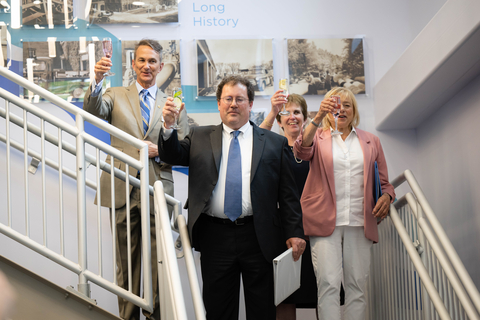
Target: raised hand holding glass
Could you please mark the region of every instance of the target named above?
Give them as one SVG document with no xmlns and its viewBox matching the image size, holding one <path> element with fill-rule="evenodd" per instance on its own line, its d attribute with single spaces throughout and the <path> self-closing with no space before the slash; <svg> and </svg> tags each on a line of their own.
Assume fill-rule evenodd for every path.
<svg viewBox="0 0 480 320">
<path fill-rule="evenodd" d="M 279 89 L 281 89 L 283 90 L 283 94 L 287 96 L 288 98 L 288 80 L 284 78 L 282 79 L 280 79 L 279 85 Z M 279 112 L 279 115 L 283 116 L 287 116 L 291 113 L 290 112 L 286 110 L 286 107 L 284 103 L 283 106 L 283 110 Z"/>
<path fill-rule="evenodd" d="M 333 135 L 340 135 L 343 133 L 338 131 L 337 126 L 338 118 L 340 113 L 341 107 L 341 100 L 340 96 L 331 96 L 330 98 L 334 99 L 335 107 L 334 105 L 334 110 L 332 113 L 334 117 L 335 123 L 335 130 L 334 130 L 330 133 Z"/>
<path fill-rule="evenodd" d="M 105 57 L 111 59 L 111 58 L 113 54 L 113 49 L 112 42 L 111 38 L 107 37 L 102 39 L 102 44 L 104 55 Z M 116 74 L 114 73 L 109 71 L 105 73 L 104 72 L 104 76 L 112 76 Z"/>
</svg>

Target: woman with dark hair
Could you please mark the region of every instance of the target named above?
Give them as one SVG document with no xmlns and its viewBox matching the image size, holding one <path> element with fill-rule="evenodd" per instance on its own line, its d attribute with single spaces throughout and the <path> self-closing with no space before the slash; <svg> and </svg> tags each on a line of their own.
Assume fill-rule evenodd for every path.
<svg viewBox="0 0 480 320">
<path fill-rule="evenodd" d="M 290 94 L 287 99 L 282 90 L 278 90 L 271 99 L 272 109 L 263 122 L 260 127 L 264 129 L 271 130 L 275 119 L 287 138 L 289 146 L 293 149 L 293 144 L 300 134 L 308 116 L 307 111 L 307 105 L 305 99 L 301 96 L 297 94 Z M 301 281 L 301 287 L 277 307 L 277 320 L 296 319 L 296 308 L 315 308 L 317 304 L 317 288 L 312 264 L 309 241 L 302 256 Z M 294 157 L 293 150 L 288 160 L 293 172 L 297 187 L 300 195 L 302 194 L 304 186 L 309 170 L 309 162 Z M 287 116 L 280 116 L 278 113 L 283 107 L 284 102 L 286 105 L 286 110 L 291 113 Z"/>
</svg>

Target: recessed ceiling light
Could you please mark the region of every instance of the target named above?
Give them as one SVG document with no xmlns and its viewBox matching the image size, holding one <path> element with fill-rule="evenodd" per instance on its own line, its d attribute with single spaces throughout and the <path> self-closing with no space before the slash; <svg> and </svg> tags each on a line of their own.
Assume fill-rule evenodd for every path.
<svg viewBox="0 0 480 320">
<path fill-rule="evenodd" d="M 140 27 L 141 26 L 134 25 L 131 27 L 136 28 Z"/>
<path fill-rule="evenodd" d="M 131 3 L 134 5 L 142 6 L 146 3 L 140 1 L 135 1 Z"/>
<path fill-rule="evenodd" d="M 34 4 L 38 4 L 36 5 L 41 4 L 41 1 L 40 0 L 36 0 L 32 3 Z"/>
</svg>

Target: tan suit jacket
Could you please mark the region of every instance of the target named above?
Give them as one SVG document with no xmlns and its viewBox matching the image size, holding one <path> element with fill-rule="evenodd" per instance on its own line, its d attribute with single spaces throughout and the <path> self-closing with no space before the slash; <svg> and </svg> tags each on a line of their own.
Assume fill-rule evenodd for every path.
<svg viewBox="0 0 480 320">
<path fill-rule="evenodd" d="M 83 109 L 88 112 L 102 119 L 106 120 L 111 124 L 129 134 L 141 140 L 151 141 L 156 145 L 162 124 L 162 110 L 167 97 L 162 91 L 158 90 L 156 98 L 155 106 L 151 106 L 153 114 L 153 119 L 145 136 L 143 133 L 143 129 L 139 94 L 135 83 L 127 87 L 116 87 L 107 89 L 104 94 L 100 93 L 97 97 L 91 97 L 91 88 L 90 86 L 85 95 Z M 155 158 L 149 158 L 149 184 L 153 185 L 155 181 L 161 179 L 164 185 L 165 191 L 168 195 L 173 195 L 173 184 L 172 167 L 168 164 L 155 162 Z M 103 172 L 100 179 L 101 191 L 101 205 L 107 207 L 111 208 L 111 192 L 110 173 Z M 138 149 L 134 147 L 114 136 L 111 136 L 111 146 L 138 160 L 139 154 Z M 126 203 L 126 190 L 125 182 L 119 179 L 115 179 L 115 208 L 123 207 Z M 183 110 L 179 119 L 179 124 L 182 128 L 178 130 L 178 134 L 181 140 L 188 132 L 188 123 L 186 111 Z M 114 166 L 120 170 L 125 171 L 125 163 L 115 159 Z M 137 170 L 130 167 L 129 170 L 130 175 L 137 176 Z M 106 159 L 107 163 L 111 163 L 110 155 Z M 152 196 L 151 198 L 151 208 L 153 208 Z M 130 185 L 130 193 L 132 188 Z"/>
</svg>

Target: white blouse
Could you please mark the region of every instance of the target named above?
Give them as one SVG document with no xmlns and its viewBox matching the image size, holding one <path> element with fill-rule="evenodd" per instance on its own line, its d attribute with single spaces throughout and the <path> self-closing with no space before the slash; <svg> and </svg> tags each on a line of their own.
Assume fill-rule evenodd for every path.
<svg viewBox="0 0 480 320">
<path fill-rule="evenodd" d="M 348 137 L 343 141 L 340 135 L 332 136 L 332 147 L 336 201 L 336 226 L 364 226 L 364 161 L 363 152 L 355 128 L 354 127 Z"/>
</svg>

